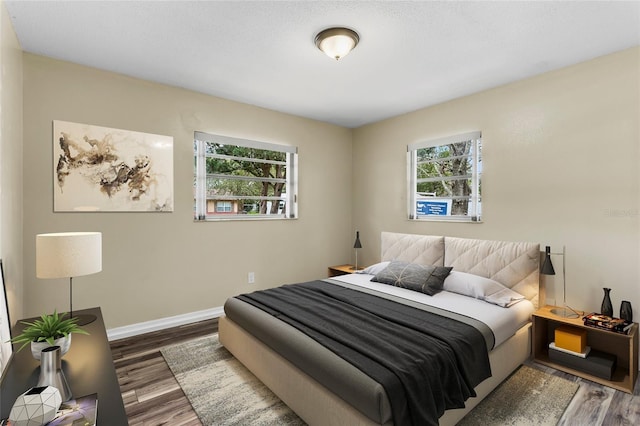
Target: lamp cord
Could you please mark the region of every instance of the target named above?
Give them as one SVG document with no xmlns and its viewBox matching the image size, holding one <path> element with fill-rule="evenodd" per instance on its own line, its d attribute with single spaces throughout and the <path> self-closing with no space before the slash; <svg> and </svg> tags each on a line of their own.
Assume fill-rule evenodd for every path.
<svg viewBox="0 0 640 426">
<path fill-rule="evenodd" d="M 74 318 L 73 317 L 73 313 L 72 300 L 73 300 L 72 295 L 72 281 L 73 277 L 68 278 L 70 279 L 70 319 Z"/>
</svg>

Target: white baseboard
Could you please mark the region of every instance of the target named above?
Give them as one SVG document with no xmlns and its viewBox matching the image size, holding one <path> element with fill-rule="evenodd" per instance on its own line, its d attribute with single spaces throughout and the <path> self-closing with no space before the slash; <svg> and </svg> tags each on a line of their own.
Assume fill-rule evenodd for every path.
<svg viewBox="0 0 640 426">
<path fill-rule="evenodd" d="M 119 327 L 107 330 L 107 336 L 109 341 L 113 341 L 138 335 L 183 325 L 219 317 L 223 315 L 224 311 L 222 306 L 213 308 L 175 316 L 150 321 Z"/>
</svg>

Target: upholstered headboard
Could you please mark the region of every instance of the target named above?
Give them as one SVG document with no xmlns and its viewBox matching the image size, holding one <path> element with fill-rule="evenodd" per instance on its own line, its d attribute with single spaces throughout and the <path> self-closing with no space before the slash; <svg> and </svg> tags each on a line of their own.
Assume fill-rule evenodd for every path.
<svg viewBox="0 0 640 426">
<path fill-rule="evenodd" d="M 481 276 L 495 280 L 523 295 L 537 307 L 541 291 L 539 283 L 539 265 L 540 253 L 539 244 L 523 242 L 510 242 L 423 235 L 382 232 L 381 239 L 381 261 L 398 260 L 414 263 L 441 266 L 452 266 L 454 270 Z"/>
</svg>

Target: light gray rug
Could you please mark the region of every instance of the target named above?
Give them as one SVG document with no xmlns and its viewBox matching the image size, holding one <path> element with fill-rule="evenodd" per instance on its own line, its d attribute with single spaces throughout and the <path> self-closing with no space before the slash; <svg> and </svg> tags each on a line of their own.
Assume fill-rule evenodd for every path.
<svg viewBox="0 0 640 426">
<path fill-rule="evenodd" d="M 219 344 L 217 334 L 162 349 L 162 353 L 178 382 L 204 425 L 305 425 L 303 421 L 298 417 L 224 348 Z M 458 426 L 492 426 L 503 425 L 526 426 L 556 425 L 578 388 L 577 384 L 530 367 L 522 366 L 494 391 L 460 422 Z"/>
<path fill-rule="evenodd" d="M 160 350 L 166 361 L 201 421 L 205 425 L 262 425 L 302 425 L 306 424 L 224 348 L 218 343 L 218 335 L 213 335 L 173 346 Z"/>
<path fill-rule="evenodd" d="M 578 389 L 579 385 L 566 379 L 551 375 L 540 370 L 523 365 L 510 376 L 459 422 L 458 426 L 504 426 L 508 425 L 519 426 L 553 426 L 557 424 Z"/>
</svg>

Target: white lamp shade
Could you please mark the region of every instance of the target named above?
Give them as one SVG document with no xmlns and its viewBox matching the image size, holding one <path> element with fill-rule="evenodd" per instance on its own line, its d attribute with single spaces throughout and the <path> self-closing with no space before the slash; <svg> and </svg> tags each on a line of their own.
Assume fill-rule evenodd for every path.
<svg viewBox="0 0 640 426">
<path fill-rule="evenodd" d="M 100 272 L 102 268 L 102 234 L 98 232 L 70 232 L 66 233 L 60 233 L 40 234 L 36 236 L 36 278 L 61 278 L 82 276 Z"/>
</svg>

